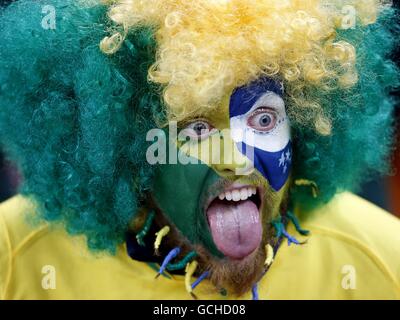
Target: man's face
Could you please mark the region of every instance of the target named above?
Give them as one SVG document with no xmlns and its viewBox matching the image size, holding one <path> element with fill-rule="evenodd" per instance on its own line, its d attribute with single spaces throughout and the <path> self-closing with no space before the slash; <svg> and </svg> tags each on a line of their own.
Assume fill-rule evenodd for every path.
<svg viewBox="0 0 400 320">
<path fill-rule="evenodd" d="M 158 169 L 153 191 L 153 197 L 157 206 L 166 218 L 176 229 L 178 237 L 182 237 L 179 243 L 187 243 L 189 247 L 196 248 L 202 261 L 209 265 L 203 268 L 212 268 L 218 275 L 218 268 L 223 267 L 225 274 L 232 277 L 256 262 L 259 266 L 256 271 L 252 266 L 252 278 L 258 277 L 262 271 L 265 255 L 264 246 L 272 241 L 273 233 L 269 222 L 277 216 L 286 199 L 291 162 L 290 127 L 282 97 L 282 87 L 273 81 L 264 78 L 237 89 L 223 99 L 217 108 L 213 108 L 206 114 L 192 116 L 177 124 L 180 130 L 176 144 L 180 154 L 180 159 L 186 159 L 186 163 L 161 165 Z M 189 141 L 180 141 L 182 137 L 188 137 Z M 230 280 L 225 278 L 222 283 Z"/>
</svg>

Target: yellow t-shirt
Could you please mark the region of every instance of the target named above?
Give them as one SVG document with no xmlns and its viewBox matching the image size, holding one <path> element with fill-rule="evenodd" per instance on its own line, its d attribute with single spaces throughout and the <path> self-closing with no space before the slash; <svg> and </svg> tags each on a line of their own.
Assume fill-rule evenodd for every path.
<svg viewBox="0 0 400 320">
<path fill-rule="evenodd" d="M 309 229 L 312 234 L 305 245 L 297 246 L 283 243 L 272 266 L 259 285 L 259 299 L 400 299 L 400 221 L 387 213 L 355 195 L 344 193 L 335 197 L 328 205 L 309 214 L 302 220 L 303 228 Z M 17 196 L 0 205 L 0 299 L 191 299 L 184 287 L 183 276 L 161 277 L 154 279 L 156 271 L 148 264 L 132 260 L 127 254 L 125 246 L 121 246 L 115 256 L 105 255 L 95 256 L 87 250 L 82 237 L 71 237 L 58 227 L 44 225 L 34 228 L 26 223 L 24 214 L 33 208 L 31 204 L 21 197 Z M 216 292 L 207 281 L 203 281 L 194 291 L 200 299 L 232 299 Z M 295 235 L 295 230 L 290 226 L 289 232 Z M 251 299 L 250 293 L 242 298 Z"/>
</svg>

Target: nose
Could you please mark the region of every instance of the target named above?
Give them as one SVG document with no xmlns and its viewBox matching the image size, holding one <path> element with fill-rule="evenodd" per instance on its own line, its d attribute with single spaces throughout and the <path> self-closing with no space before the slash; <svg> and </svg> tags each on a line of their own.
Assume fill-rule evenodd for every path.
<svg viewBox="0 0 400 320">
<path fill-rule="evenodd" d="M 229 178 L 236 176 L 248 175 L 252 173 L 254 169 L 253 162 L 242 153 L 239 149 L 237 145 L 232 139 L 229 130 L 227 131 L 222 131 L 220 135 L 220 146 L 216 155 L 218 158 L 213 162 L 212 166 L 215 171 L 221 176 Z"/>
</svg>

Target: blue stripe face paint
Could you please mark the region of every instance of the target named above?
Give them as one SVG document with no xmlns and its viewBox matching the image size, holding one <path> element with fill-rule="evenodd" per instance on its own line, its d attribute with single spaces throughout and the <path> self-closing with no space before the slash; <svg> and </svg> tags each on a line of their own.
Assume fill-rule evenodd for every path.
<svg viewBox="0 0 400 320">
<path fill-rule="evenodd" d="M 271 79 L 265 78 L 261 78 L 247 85 L 236 89 L 231 95 L 229 109 L 232 138 L 236 143 L 238 148 L 244 155 L 248 156 L 248 150 L 252 149 L 252 159 L 254 166 L 268 181 L 274 191 L 279 191 L 284 185 L 288 179 L 292 163 L 292 147 L 290 133 L 290 124 L 287 116 L 283 99 L 283 86 Z"/>
</svg>

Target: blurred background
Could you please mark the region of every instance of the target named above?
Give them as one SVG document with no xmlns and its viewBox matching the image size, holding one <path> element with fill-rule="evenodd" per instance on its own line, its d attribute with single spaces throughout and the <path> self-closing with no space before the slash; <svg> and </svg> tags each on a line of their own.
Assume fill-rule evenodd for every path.
<svg viewBox="0 0 400 320">
<path fill-rule="evenodd" d="M 381 179 L 365 184 L 359 194 L 377 205 L 400 217 L 400 134 L 400 115 L 399 108 L 397 108 L 397 126 L 398 130 L 397 145 L 397 149 L 393 155 L 393 172 L 391 176 L 383 177 Z M 21 180 L 13 164 L 6 160 L 0 149 L 0 202 L 5 200 L 17 193 L 18 186 Z M 394 58 L 400 66 L 400 46 L 398 46 L 397 50 L 394 54 Z M 5 6 L 15 0 L 0 0 L 0 6 Z M 392 93 L 400 99 L 400 89 Z M 395 6 L 400 7 L 400 0 L 393 1 Z"/>
</svg>

